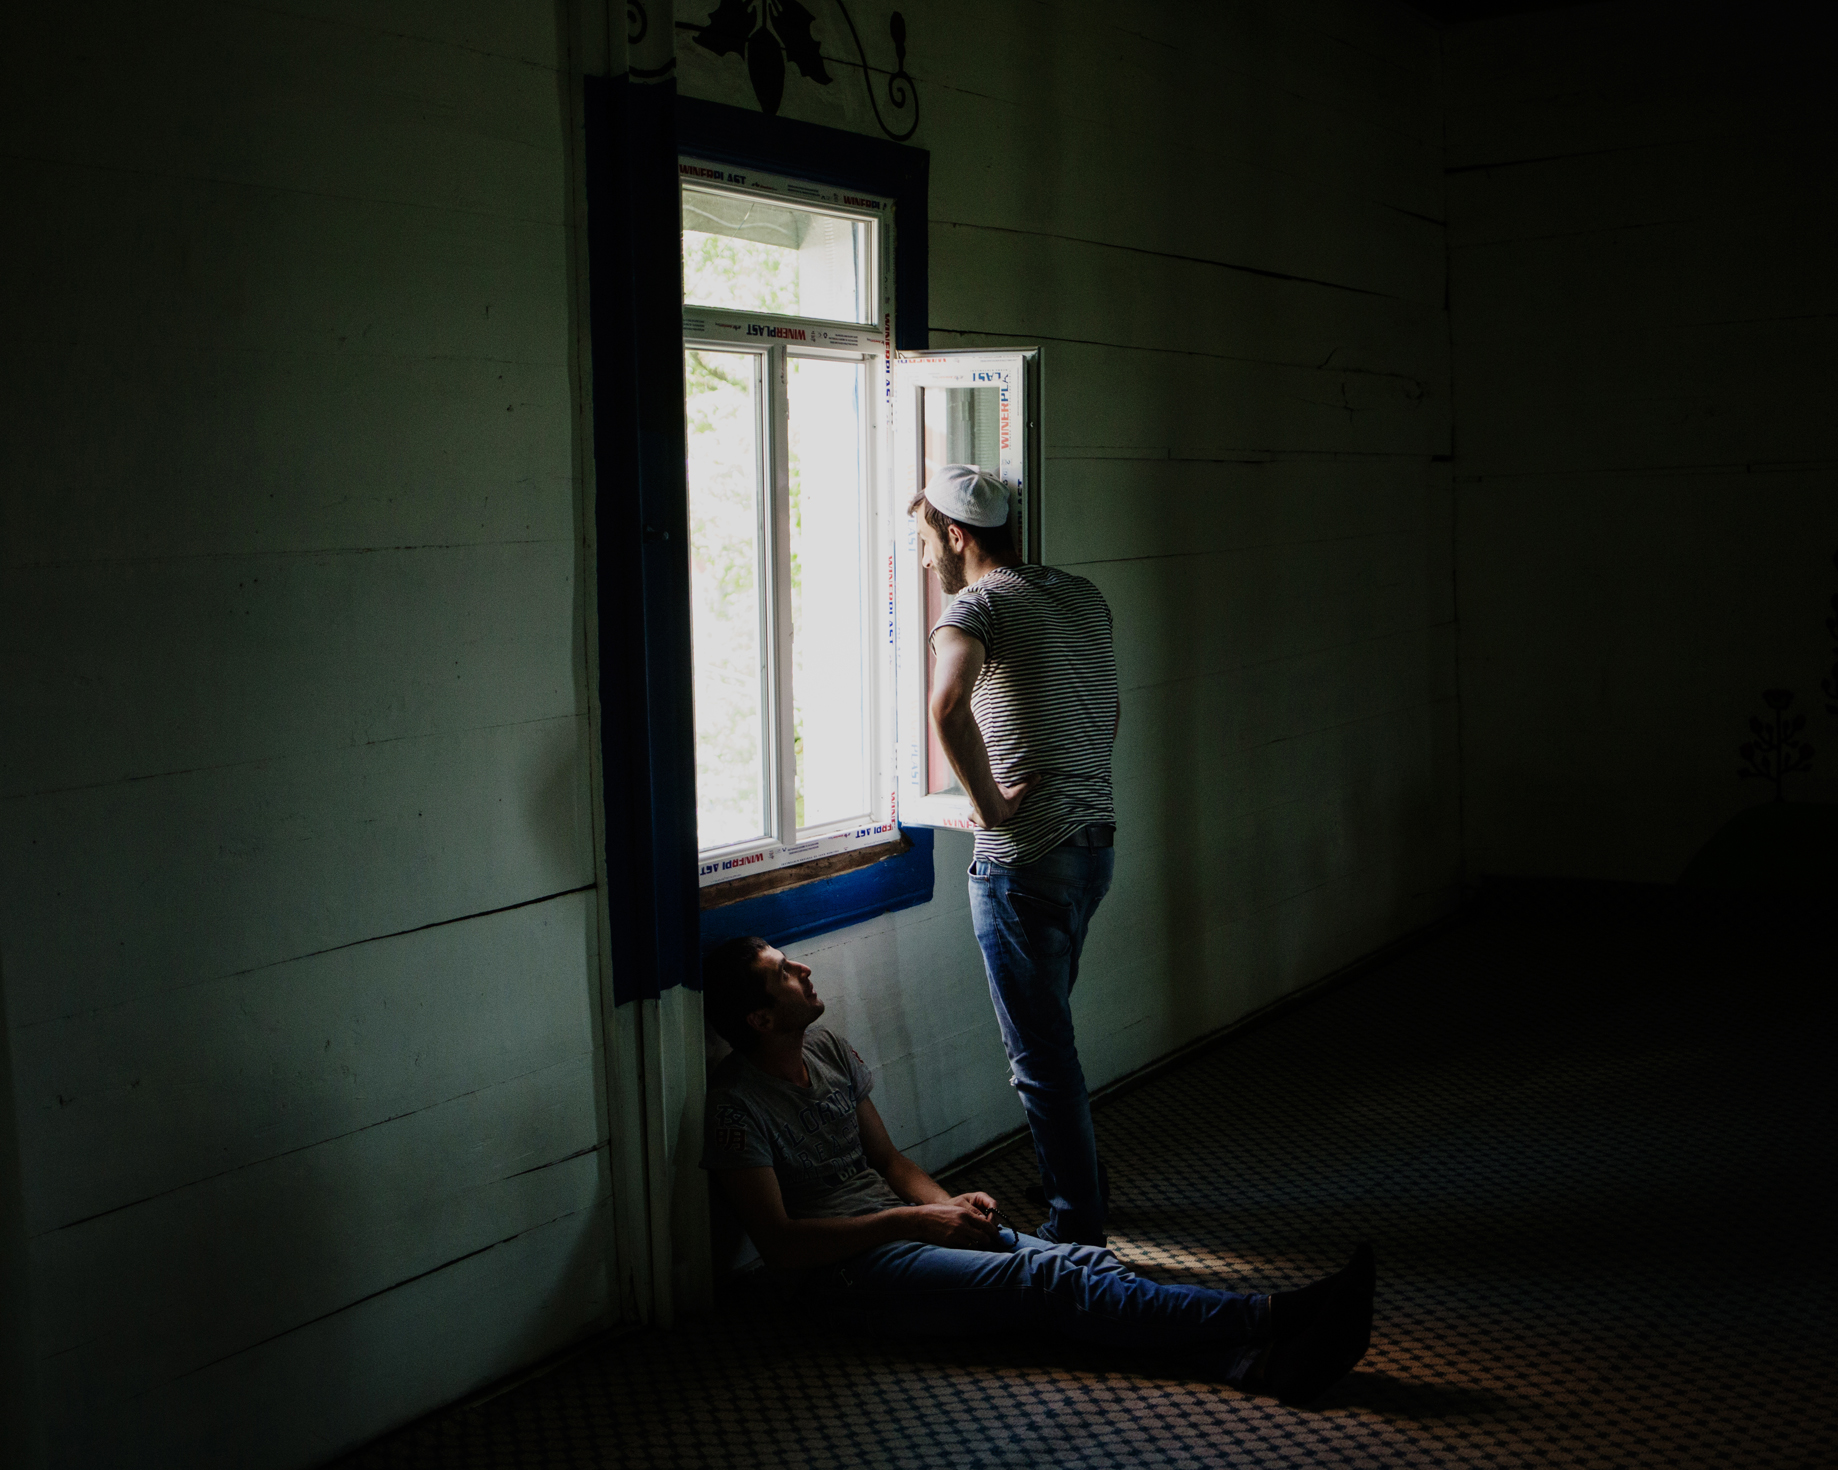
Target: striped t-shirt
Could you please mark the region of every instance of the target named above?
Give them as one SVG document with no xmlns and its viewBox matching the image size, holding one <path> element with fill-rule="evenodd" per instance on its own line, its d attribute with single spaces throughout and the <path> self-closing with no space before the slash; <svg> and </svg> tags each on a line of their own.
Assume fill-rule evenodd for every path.
<svg viewBox="0 0 1838 1470">
<path fill-rule="evenodd" d="M 1118 687 L 1110 610 L 1100 591 L 1085 578 L 1044 565 L 1021 565 L 992 571 L 960 595 L 937 624 L 960 629 L 985 645 L 985 663 L 972 693 L 972 711 L 985 742 L 996 781 L 1007 786 L 1030 774 L 1040 778 L 1007 824 L 977 831 L 974 855 L 1010 865 L 1031 863 L 1088 823 L 1115 823 L 1110 761 L 1118 711 Z"/>
</svg>

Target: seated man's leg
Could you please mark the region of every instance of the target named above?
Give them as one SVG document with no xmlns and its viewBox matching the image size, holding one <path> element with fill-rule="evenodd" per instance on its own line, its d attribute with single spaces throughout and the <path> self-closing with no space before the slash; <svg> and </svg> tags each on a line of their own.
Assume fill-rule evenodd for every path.
<svg viewBox="0 0 1838 1470">
<path fill-rule="evenodd" d="M 1158 1284 L 1136 1276 L 1107 1249 L 1045 1242 L 1005 1231 L 1002 1238 L 1015 1242 L 1013 1253 L 965 1251 L 901 1241 L 865 1253 L 829 1270 L 829 1300 L 845 1324 L 874 1332 L 959 1336 L 1014 1330 L 1055 1330 L 1076 1340 L 1129 1350 L 1194 1353 L 1227 1382 L 1298 1404 L 1310 1401 L 1351 1371 L 1369 1346 L 1376 1275 L 1371 1247 L 1362 1243 L 1345 1268 L 1306 1287 L 1272 1296 Z"/>
<path fill-rule="evenodd" d="M 865 1330 L 902 1334 L 959 1336 L 990 1332 L 1053 1331 L 1082 1342 L 1141 1351 L 1203 1351 L 1230 1355 L 1227 1377 L 1234 1380 L 1269 1337 L 1269 1297 L 1158 1283 L 1136 1276 L 1106 1248 L 1056 1244 L 1004 1232 L 1017 1246 L 1011 1253 L 966 1251 L 902 1241 L 880 1247 L 833 1268 L 830 1302 L 849 1323 Z"/>
</svg>

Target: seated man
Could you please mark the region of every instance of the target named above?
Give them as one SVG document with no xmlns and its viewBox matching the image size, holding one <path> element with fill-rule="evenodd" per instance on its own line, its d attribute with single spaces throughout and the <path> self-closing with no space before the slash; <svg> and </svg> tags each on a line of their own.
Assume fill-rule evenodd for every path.
<svg viewBox="0 0 1838 1470">
<path fill-rule="evenodd" d="M 844 1038 L 814 1024 L 826 1008 L 811 986 L 811 970 L 756 937 L 727 941 L 708 955 L 704 977 L 705 1014 L 734 1050 L 710 1076 L 703 1164 L 720 1183 L 768 1267 L 804 1272 L 804 1283 L 848 1325 L 885 1332 L 960 1336 L 1002 1331 L 1056 1331 L 1079 1341 L 1185 1358 L 1193 1367 L 1245 1389 L 1300 1403 L 1315 1398 L 1352 1369 L 1369 1344 L 1374 1282 L 1373 1255 L 1364 1244 L 1342 1271 L 1299 1290 L 1265 1295 L 1158 1284 L 1135 1275 L 1106 1248 L 1044 1242 L 1000 1225 L 995 1200 L 981 1191 L 952 1196 L 894 1148 L 870 1097 L 873 1078 Z"/>
</svg>

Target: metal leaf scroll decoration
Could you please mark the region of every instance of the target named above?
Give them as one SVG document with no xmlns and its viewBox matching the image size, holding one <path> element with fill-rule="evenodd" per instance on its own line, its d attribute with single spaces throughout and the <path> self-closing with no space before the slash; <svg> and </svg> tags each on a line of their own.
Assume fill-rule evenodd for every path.
<svg viewBox="0 0 1838 1470">
<path fill-rule="evenodd" d="M 896 115 L 910 104 L 912 111 L 911 121 L 903 131 L 894 131 L 881 115 L 870 74 L 870 69 L 860 37 L 842 0 L 836 0 L 855 43 L 862 67 L 864 80 L 877 123 L 888 136 L 896 141 L 904 141 L 913 135 L 919 123 L 919 109 L 916 84 L 905 68 L 906 40 L 906 26 L 902 13 L 894 11 L 890 19 L 890 32 L 895 48 L 896 70 L 888 76 L 887 87 L 891 109 Z"/>
<path fill-rule="evenodd" d="M 1772 712 L 1772 721 L 1764 717 L 1751 717 L 1749 724 L 1755 739 L 1740 745 L 1739 752 L 1744 764 L 1739 776 L 1773 781 L 1776 802 L 1783 800 L 1783 779 L 1788 775 L 1810 770 L 1815 747 L 1797 737 L 1807 724 L 1805 715 L 1787 713 L 1796 697 L 1789 689 L 1764 690 L 1762 699 Z"/>
<path fill-rule="evenodd" d="M 776 115 L 783 98 L 787 58 L 810 80 L 827 86 L 831 81 L 812 31 L 814 16 L 796 0 L 721 0 L 707 22 L 695 30 L 698 44 L 718 55 L 737 54 L 744 56 L 758 102 L 767 115 Z"/>
<path fill-rule="evenodd" d="M 758 103 L 768 115 L 776 115 L 783 99 L 787 59 L 808 79 L 823 85 L 832 83 L 813 32 L 814 16 L 797 0 L 720 0 L 705 24 L 679 23 L 679 28 L 692 32 L 698 44 L 718 55 L 737 54 L 745 59 Z M 896 121 L 910 108 L 911 118 L 904 130 L 896 131 L 882 115 L 863 41 L 843 0 L 834 0 L 854 41 L 877 125 L 896 142 L 910 138 L 918 126 L 919 112 L 916 84 L 906 69 L 906 24 L 900 11 L 890 15 L 890 32 L 895 48 L 895 69 L 886 80 L 891 113 Z"/>
</svg>

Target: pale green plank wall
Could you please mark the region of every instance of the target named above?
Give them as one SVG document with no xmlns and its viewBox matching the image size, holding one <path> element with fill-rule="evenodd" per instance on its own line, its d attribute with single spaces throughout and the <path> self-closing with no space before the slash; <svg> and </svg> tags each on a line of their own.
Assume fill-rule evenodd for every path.
<svg viewBox="0 0 1838 1470">
<path fill-rule="evenodd" d="M 0 657 L 0 938 L 54 1463 L 303 1464 L 453 1397 L 584 1329 L 605 1306 L 591 849 L 570 380 L 564 113 L 550 9 L 480 5 L 45 10 L 14 39 L 0 165 L 19 220 L 11 328 Z M 1048 352 L 1048 551 L 1099 580 L 1116 605 L 1125 674 L 1120 881 L 1092 943 L 1079 1020 L 1094 1081 L 1116 1076 L 1448 910 L 1457 866 L 1447 450 L 1437 37 L 1404 9 L 1348 5 L 1021 8 L 906 5 L 933 163 L 934 340 L 1040 342 Z M 1017 1124 L 961 890 L 966 840 L 944 837 L 938 902 L 804 946 L 872 1063 L 894 1131 L 930 1164 L 952 1158 Z M 790 83 L 786 112 L 871 131 L 854 73 L 831 43 L 836 87 Z M 744 96 L 716 65 L 683 68 L 692 93 Z M 864 35 L 881 47 L 889 6 L 859 5 Z"/>
<path fill-rule="evenodd" d="M 1838 726 L 1817 690 L 1834 657 L 1823 623 L 1838 585 L 1838 370 L 1838 180 L 1829 157 L 1829 38 L 1817 7 L 1602 5 L 1456 28 L 1449 37 L 1449 201 L 1467 861 L 1472 872 L 1672 881 L 1722 822 L 1772 791 L 1738 779 L 1738 750 L 1765 687 L 1795 688 L 1818 753 L 1814 772 L 1788 788 L 1801 799 L 1838 800 Z"/>
<path fill-rule="evenodd" d="M 523 1364 L 597 1320 L 606 1303 L 598 1032 L 575 491 L 563 116 L 551 6 L 316 3 L 275 9 L 197 4 L 36 7 L 9 26 L 1 167 L 9 210 L 5 478 L 0 527 L 0 928 L 52 1464 L 304 1465 Z"/>
<path fill-rule="evenodd" d="M 965 2 L 903 5 L 924 114 L 914 144 L 930 150 L 931 345 L 1040 344 L 1046 357 L 1046 555 L 1095 579 L 1113 603 L 1124 692 L 1118 763 L 1118 879 L 1093 931 L 1075 1004 L 1082 1054 L 1094 1084 L 1114 1079 L 1450 910 L 1457 880 L 1456 731 L 1447 451 L 1449 446 L 1438 31 L 1404 7 L 1360 4 L 985 5 Z M 1020 1125 L 963 893 L 969 838 L 942 833 L 935 903 L 794 947 L 878 1077 L 877 1098 L 898 1142 L 934 1166 Z M 835 85 L 788 79 L 783 114 L 878 135 L 847 38 L 819 24 Z M 741 58 L 714 58 L 680 32 L 678 73 L 687 94 L 756 107 Z M 853 7 L 875 65 L 891 64 L 885 2 Z M 705 20 L 710 4 L 678 0 L 678 21 Z"/>
</svg>

